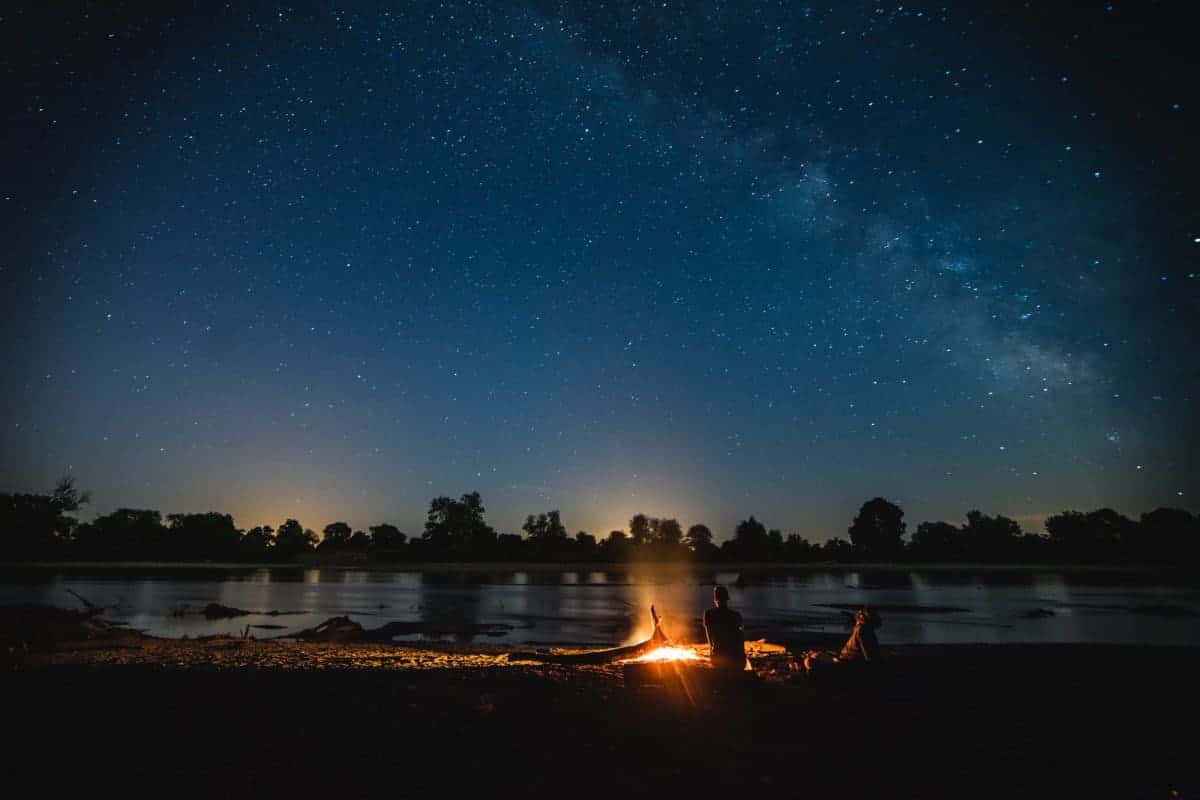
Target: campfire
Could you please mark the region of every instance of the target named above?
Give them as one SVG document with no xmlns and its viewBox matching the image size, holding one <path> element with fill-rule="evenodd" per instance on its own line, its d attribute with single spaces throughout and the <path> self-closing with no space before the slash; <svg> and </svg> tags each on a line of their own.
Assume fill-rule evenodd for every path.
<svg viewBox="0 0 1200 800">
<path fill-rule="evenodd" d="M 621 663 L 636 663 L 682 661 L 698 661 L 703 660 L 692 648 L 668 645 L 656 648 L 636 658 L 626 660 Z"/>
<path fill-rule="evenodd" d="M 700 655 L 695 648 L 673 644 L 663 635 L 664 641 L 656 642 L 654 647 L 619 662 L 622 667 L 626 687 L 634 689 L 641 688 L 655 688 L 677 696 L 682 700 L 694 705 L 694 685 L 708 670 L 708 659 Z"/>
<path fill-rule="evenodd" d="M 662 620 L 652 604 L 650 611 L 653 624 L 653 631 L 650 638 L 640 644 L 626 649 L 626 657 L 617 661 L 625 666 L 643 664 L 660 664 L 680 662 L 700 662 L 704 660 L 694 648 L 673 643 L 662 625 Z"/>
<path fill-rule="evenodd" d="M 696 667 L 703 668 L 707 666 L 707 658 L 699 654 L 696 648 L 674 644 L 662 626 L 662 621 L 652 604 L 650 611 L 653 628 L 650 637 L 636 644 L 601 650 L 576 653 L 514 652 L 508 654 L 509 660 L 529 660 L 547 663 L 574 664 L 619 664 L 624 666 L 626 676 L 636 673 L 655 673 L 665 668 L 673 668 L 677 671 Z"/>
<path fill-rule="evenodd" d="M 653 628 L 649 638 L 635 644 L 602 650 L 577 653 L 511 652 L 508 656 L 510 660 L 529 660 L 547 663 L 574 664 L 620 664 L 627 689 L 656 688 L 691 704 L 695 704 L 695 686 L 711 679 L 708 659 L 699 653 L 697 647 L 674 644 L 664 629 L 656 609 L 651 605 L 650 612 Z"/>
<path fill-rule="evenodd" d="M 653 635 L 619 662 L 622 666 L 626 686 L 630 688 L 655 687 L 677 695 L 691 704 L 695 703 L 692 685 L 696 678 L 696 669 L 707 673 L 707 660 L 698 653 L 696 648 L 673 643 L 662 626 L 662 622 L 653 606 L 651 606 L 651 615 L 654 625 Z"/>
</svg>

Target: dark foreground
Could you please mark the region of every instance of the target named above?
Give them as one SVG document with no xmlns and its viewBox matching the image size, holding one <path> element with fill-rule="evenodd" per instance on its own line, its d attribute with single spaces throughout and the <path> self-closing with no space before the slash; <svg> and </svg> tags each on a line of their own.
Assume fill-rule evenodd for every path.
<svg viewBox="0 0 1200 800">
<path fill-rule="evenodd" d="M 126 636 L 86 642 L 37 641 L 4 661 L 5 715 L 12 743 L 5 747 L 8 789 L 30 777 L 49 796 L 66 796 L 78 789 L 97 795 L 352 797 L 464 796 L 867 797 L 980 797 L 1149 798 L 1198 797 L 1197 690 L 1200 650 L 1073 646 L 952 646 L 893 648 L 887 670 L 870 682 L 845 685 L 815 684 L 780 671 L 780 658 L 758 659 L 763 677 L 744 689 L 698 690 L 693 698 L 655 688 L 629 689 L 619 667 L 509 665 L 498 650 L 447 653 L 386 646 L 238 641 L 176 642 Z"/>
</svg>

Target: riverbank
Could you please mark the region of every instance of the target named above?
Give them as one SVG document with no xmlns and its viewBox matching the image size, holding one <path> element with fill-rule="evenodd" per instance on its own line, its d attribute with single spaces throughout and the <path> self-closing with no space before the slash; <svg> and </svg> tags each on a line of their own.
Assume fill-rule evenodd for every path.
<svg viewBox="0 0 1200 800">
<path fill-rule="evenodd" d="M 690 699 L 665 689 L 628 687 L 619 665 L 578 667 L 510 661 L 504 646 L 433 647 L 240 640 L 162 640 L 120 630 L 73 628 L 64 618 L 62 627 L 39 638 L 9 621 L 2 627 L 10 730 L 18 734 L 11 764 L 45 764 L 41 775 L 63 791 L 72 780 L 124 793 L 359 797 L 435 791 L 446 797 L 481 792 L 506 796 L 683 796 L 729 792 L 740 796 L 879 797 L 1170 797 L 1170 791 L 1196 792 L 1195 728 L 1200 649 L 1074 645 L 914 646 L 887 648 L 888 666 L 869 681 L 835 686 L 797 678 L 769 648 L 752 657 L 760 677 L 743 688 L 699 691 Z"/>
</svg>

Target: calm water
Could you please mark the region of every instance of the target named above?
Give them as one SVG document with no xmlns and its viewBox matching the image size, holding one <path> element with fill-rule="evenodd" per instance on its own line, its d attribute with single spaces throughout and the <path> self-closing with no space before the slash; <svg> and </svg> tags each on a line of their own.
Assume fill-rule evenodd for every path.
<svg viewBox="0 0 1200 800">
<path fill-rule="evenodd" d="M 348 615 L 370 629 L 390 621 L 422 623 L 424 632 L 397 640 L 435 639 L 515 644 L 534 643 L 616 644 L 640 638 L 648 632 L 650 603 L 666 616 L 669 631 L 678 638 L 703 637 L 697 626 L 700 613 L 709 605 L 714 581 L 731 586 L 733 603 L 746 618 L 748 638 L 795 639 L 844 633 L 847 623 L 837 604 L 909 607 L 885 610 L 881 639 L 886 643 L 1030 642 L 1136 643 L 1200 646 L 1200 590 L 1188 580 L 1169 581 L 1111 574 L 948 572 L 811 572 L 753 577 L 738 585 L 738 572 L 700 572 L 645 569 L 580 571 L 363 571 L 350 569 L 53 567 L 0 569 L 0 603 L 36 602 L 77 608 L 69 588 L 97 604 L 115 606 L 107 617 L 155 635 L 173 637 L 221 633 L 240 634 L 248 624 L 257 637 L 279 635 L 315 625 L 334 615 Z M 264 613 L 210 622 L 196 612 L 210 602 L 258 612 L 296 612 L 271 616 Z M 1053 613 L 1035 619 L 1025 616 L 1036 609 Z"/>
</svg>

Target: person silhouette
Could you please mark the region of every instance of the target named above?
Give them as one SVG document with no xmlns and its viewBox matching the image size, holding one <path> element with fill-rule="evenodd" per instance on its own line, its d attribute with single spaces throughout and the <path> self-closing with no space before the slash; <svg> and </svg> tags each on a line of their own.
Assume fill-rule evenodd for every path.
<svg viewBox="0 0 1200 800">
<path fill-rule="evenodd" d="M 842 672 L 849 668 L 858 668 L 867 665 L 876 666 L 883 662 L 876 631 L 883 624 L 879 614 L 869 607 L 862 607 L 855 613 L 853 629 L 842 649 L 836 654 L 830 651 L 808 651 L 799 666 L 809 675 L 819 675 L 831 671 Z"/>
<path fill-rule="evenodd" d="M 712 666 L 723 671 L 738 672 L 744 670 L 746 662 L 742 615 L 729 607 L 729 593 L 726 587 L 718 584 L 714 588 L 713 595 L 714 607 L 706 610 L 703 616 L 703 622 L 709 647 Z"/>
<path fill-rule="evenodd" d="M 882 624 L 881 617 L 867 606 L 858 610 L 855 615 L 852 633 L 839 654 L 838 661 L 843 662 L 861 661 L 863 663 L 877 663 L 882 660 L 877 636 L 875 632 Z"/>
</svg>

